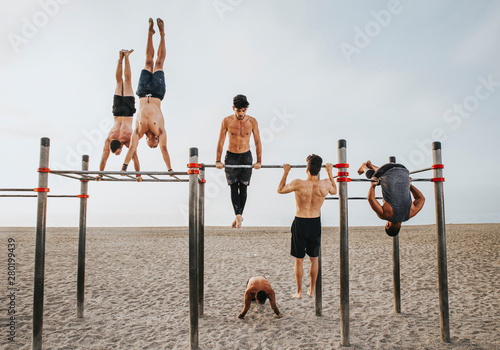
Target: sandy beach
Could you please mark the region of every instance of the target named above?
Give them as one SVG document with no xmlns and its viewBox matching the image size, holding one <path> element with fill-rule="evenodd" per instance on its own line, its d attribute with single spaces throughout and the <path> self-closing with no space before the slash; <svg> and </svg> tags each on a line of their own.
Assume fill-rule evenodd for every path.
<svg viewBox="0 0 500 350">
<path fill-rule="evenodd" d="M 43 341 L 45 349 L 187 349 L 189 345 L 188 294 L 188 228 L 87 228 L 85 318 L 76 318 L 77 228 L 47 228 Z M 500 349 L 500 224 L 447 225 L 447 244 L 451 343 L 443 343 L 440 338 L 435 226 L 405 226 L 400 235 L 402 314 L 393 313 L 392 280 L 392 239 L 383 233 L 383 227 L 353 227 L 349 228 L 350 262 L 350 331 L 351 349 Z M 314 316 L 314 299 L 306 297 L 298 300 L 290 298 L 295 291 L 293 260 L 290 254 L 289 227 L 245 227 L 239 230 L 223 227 L 205 227 L 205 315 L 199 320 L 200 349 L 331 349 L 340 347 L 339 280 L 339 228 L 324 228 L 322 246 L 323 292 L 323 317 Z M 0 349 L 31 349 L 33 276 L 35 228 L 5 228 L 0 228 L 0 325 Z M 259 275 L 266 275 L 276 292 L 277 304 L 284 316 L 280 319 L 274 317 L 268 303 L 264 307 L 254 304 L 243 321 L 236 318 L 243 307 L 243 296 L 247 279 Z M 15 239 L 16 278 L 15 283 L 15 341 L 9 341 L 7 251 L 8 238 Z M 305 260 L 304 287 L 309 288 L 309 262 Z"/>
</svg>

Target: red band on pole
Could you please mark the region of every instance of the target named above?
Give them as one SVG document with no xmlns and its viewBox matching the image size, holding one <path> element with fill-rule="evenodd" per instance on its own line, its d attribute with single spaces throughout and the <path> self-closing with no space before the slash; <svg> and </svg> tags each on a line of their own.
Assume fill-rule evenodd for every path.
<svg viewBox="0 0 500 350">
<path fill-rule="evenodd" d="M 187 166 L 189 168 L 200 168 L 203 166 L 199 163 L 188 163 Z"/>
<path fill-rule="evenodd" d="M 444 182 L 445 180 L 445 178 L 441 177 L 437 177 L 439 178 L 432 178 L 432 182 Z"/>
<path fill-rule="evenodd" d="M 199 174 L 199 170 L 195 169 L 189 169 L 187 172 L 187 174 Z"/>
<path fill-rule="evenodd" d="M 204 183 L 202 184 L 206 183 L 206 179 L 201 179 L 200 178 L 199 183 Z"/>
<path fill-rule="evenodd" d="M 337 182 L 351 182 L 351 178 L 341 177 L 339 178 L 337 178 Z"/>
<path fill-rule="evenodd" d="M 335 168 L 349 168 L 349 164 L 347 163 L 338 163 L 340 164 L 335 164 Z"/>
<path fill-rule="evenodd" d="M 89 195 L 84 195 L 80 194 L 82 195 L 77 195 L 77 198 L 89 198 Z"/>
<path fill-rule="evenodd" d="M 444 167 L 444 165 L 442 164 L 434 164 L 430 167 L 433 169 L 443 169 Z"/>
<path fill-rule="evenodd" d="M 33 191 L 36 192 L 50 192 L 50 189 L 48 188 L 34 188 Z"/>
<path fill-rule="evenodd" d="M 341 176 L 349 176 L 349 172 L 338 172 L 338 174 L 336 175 Z"/>
<path fill-rule="evenodd" d="M 50 169 L 48 168 L 38 168 L 38 172 L 43 172 L 50 173 Z"/>
</svg>

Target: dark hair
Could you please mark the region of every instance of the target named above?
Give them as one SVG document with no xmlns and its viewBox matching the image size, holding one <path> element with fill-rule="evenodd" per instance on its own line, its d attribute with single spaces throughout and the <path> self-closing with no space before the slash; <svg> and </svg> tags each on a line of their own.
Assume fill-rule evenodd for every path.
<svg viewBox="0 0 500 350">
<path fill-rule="evenodd" d="M 385 227 L 385 230 L 386 234 L 392 237 L 397 236 L 400 230 L 401 226 L 400 222 L 399 225 L 392 223 L 391 224 L 388 228 L 388 226 Z"/>
<path fill-rule="evenodd" d="M 122 147 L 122 143 L 120 141 L 116 140 L 112 140 L 110 143 L 110 148 L 112 152 L 113 153 L 114 153 L 119 149 Z"/>
<path fill-rule="evenodd" d="M 246 96 L 239 94 L 233 98 L 233 104 L 236 109 L 247 108 L 249 105 L 249 103 Z"/>
<path fill-rule="evenodd" d="M 322 164 L 322 159 L 319 155 L 312 154 L 307 157 L 307 168 L 309 169 L 309 173 L 313 176 L 316 176 L 320 172 Z"/>
<path fill-rule="evenodd" d="M 265 291 L 261 290 L 259 290 L 256 295 L 256 298 L 260 304 L 265 304 L 266 298 L 267 300 L 267 295 Z"/>
</svg>

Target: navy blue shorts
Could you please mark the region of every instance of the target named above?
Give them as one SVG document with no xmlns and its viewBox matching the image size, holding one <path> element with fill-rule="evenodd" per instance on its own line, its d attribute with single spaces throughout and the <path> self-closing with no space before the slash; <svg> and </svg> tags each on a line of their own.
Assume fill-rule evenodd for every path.
<svg viewBox="0 0 500 350">
<path fill-rule="evenodd" d="M 321 222 L 320 217 L 314 218 L 305 218 L 295 217 L 291 227 L 291 255 L 300 259 L 304 258 L 306 253 L 310 257 L 318 257 L 321 243 Z"/>
<path fill-rule="evenodd" d="M 164 72 L 159 70 L 153 73 L 145 69 L 143 69 L 140 76 L 138 86 L 136 93 L 140 98 L 150 95 L 163 101 L 164 96 L 166 92 L 166 86 L 165 81 Z"/>
</svg>

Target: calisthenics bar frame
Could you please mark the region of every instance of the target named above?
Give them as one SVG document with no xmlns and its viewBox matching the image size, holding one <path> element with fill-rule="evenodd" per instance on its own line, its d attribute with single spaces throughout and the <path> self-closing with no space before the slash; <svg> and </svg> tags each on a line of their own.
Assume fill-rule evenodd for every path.
<svg viewBox="0 0 500 350">
<path fill-rule="evenodd" d="M 412 179 L 417 180 L 434 182 L 436 217 L 438 272 L 440 319 L 441 339 L 446 342 L 450 342 L 448 290 L 445 223 L 444 202 L 443 168 L 440 142 L 433 142 L 432 147 L 433 163 L 432 167 L 412 172 L 411 173 L 433 170 L 435 176 L 431 179 Z M 350 346 L 349 334 L 350 330 L 349 319 L 349 273 L 348 250 L 348 216 L 347 205 L 348 201 L 347 188 L 347 183 L 355 180 L 348 178 L 347 167 L 338 170 L 344 175 L 338 177 L 339 187 L 340 236 L 340 302 L 341 346 Z M 400 313 L 401 305 L 400 301 L 399 236 L 394 236 L 393 241 L 393 261 L 394 293 L 395 311 Z M 347 163 L 346 148 L 346 140 L 338 140 L 338 147 L 339 163 Z M 395 162 L 395 157 L 390 157 L 389 162 Z"/>
<path fill-rule="evenodd" d="M 72 197 L 80 198 L 80 212 L 78 258 L 77 287 L 77 317 L 82 319 L 84 312 L 85 248 L 88 189 L 88 181 L 97 181 L 97 175 L 103 175 L 101 181 L 138 182 L 138 178 L 131 175 L 138 175 L 147 177 L 141 182 L 193 182 L 198 183 L 200 188 L 204 186 L 204 181 L 198 181 L 199 171 L 191 169 L 186 172 L 159 172 L 145 171 L 141 172 L 99 171 L 88 171 L 89 158 L 86 154 L 82 156 L 82 171 L 68 170 L 50 170 L 49 163 L 50 138 L 42 138 L 40 152 L 38 188 L 34 191 L 38 192 L 37 219 L 35 253 L 33 306 L 33 330 L 32 349 L 42 349 L 43 311 L 44 293 L 45 249 L 47 206 L 47 198 L 53 196 L 48 194 L 48 177 L 50 173 L 81 181 L 80 194 Z M 195 211 L 195 219 L 189 222 L 190 239 L 198 237 L 192 233 L 203 232 L 203 222 L 199 221 L 198 211 Z M 190 326 L 191 339 L 195 339 L 196 343 L 191 341 L 191 349 L 197 349 L 198 329 L 196 320 L 196 327 Z M 190 202 L 190 216 L 192 207 L 196 209 L 200 206 L 200 201 L 196 199 L 198 195 L 198 190 L 193 197 L 191 192 L 189 196 Z M 198 282 L 198 268 L 190 278 Z M 176 175 L 189 175 L 189 179 L 179 179 Z M 32 189 L 16 189 L 24 192 L 33 191 Z M 190 257 L 190 265 L 197 262 Z M 55 198 L 63 195 L 54 195 Z M 6 191 L 15 189 L 2 189 Z M 170 179 L 172 175 L 176 179 Z M 123 177 L 119 179 L 116 175 Z M 190 191 L 194 190 L 190 186 Z M 204 193 L 204 189 L 199 191 Z"/>
</svg>

